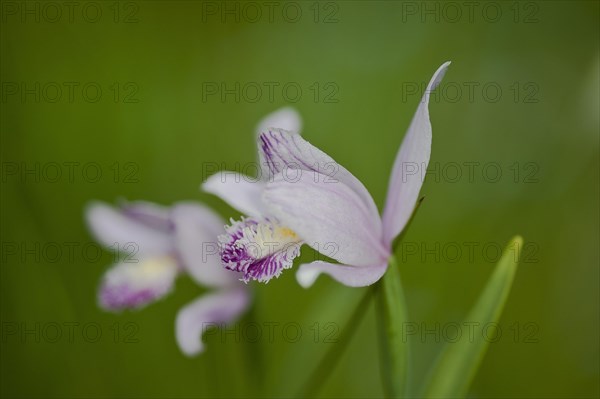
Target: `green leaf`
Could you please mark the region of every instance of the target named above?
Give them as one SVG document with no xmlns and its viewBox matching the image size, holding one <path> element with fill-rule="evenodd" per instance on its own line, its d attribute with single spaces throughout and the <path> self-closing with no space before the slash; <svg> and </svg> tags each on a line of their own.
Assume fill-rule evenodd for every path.
<svg viewBox="0 0 600 399">
<path fill-rule="evenodd" d="M 447 398 L 464 397 L 467 393 L 469 387 L 486 352 L 489 342 L 482 334 L 464 334 L 459 341 L 447 344 L 439 357 L 430 374 L 429 384 L 425 384 L 424 397 L 438 397 Z M 481 326 L 490 323 L 498 321 L 511 288 L 516 271 L 520 252 L 523 242 L 522 237 L 516 236 L 511 240 L 487 284 L 478 301 L 467 316 L 467 321 L 477 323 Z"/>
<path fill-rule="evenodd" d="M 381 372 L 386 397 L 400 398 L 406 395 L 406 391 L 408 376 L 408 343 L 402 333 L 402 329 L 407 319 L 407 310 L 400 278 L 400 272 L 394 256 L 392 256 L 387 270 L 384 276 L 378 283 L 378 295 L 377 306 L 380 336 L 380 346 Z"/>
</svg>

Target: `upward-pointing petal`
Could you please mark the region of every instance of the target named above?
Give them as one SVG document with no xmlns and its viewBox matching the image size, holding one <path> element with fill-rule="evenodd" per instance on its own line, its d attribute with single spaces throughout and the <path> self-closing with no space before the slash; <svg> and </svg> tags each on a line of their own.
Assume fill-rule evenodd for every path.
<svg viewBox="0 0 600 399">
<path fill-rule="evenodd" d="M 94 237 L 105 246 L 126 251 L 130 250 L 144 255 L 163 254 L 172 250 L 172 241 L 168 232 L 164 230 L 161 222 L 157 223 L 162 226 L 147 223 L 148 214 L 142 218 L 137 215 L 131 215 L 129 210 L 123 210 L 117 209 L 105 203 L 96 201 L 87 206 L 85 212 L 87 223 Z M 160 216 L 157 213 L 157 220 L 162 220 Z"/>
<path fill-rule="evenodd" d="M 291 107 L 283 107 L 267 115 L 258 123 L 255 131 L 257 141 L 262 132 L 268 131 L 268 129 L 282 129 L 297 134 L 301 134 L 302 124 L 302 120 L 298 112 Z M 269 175 L 269 171 L 268 166 L 261 161 L 259 153 L 259 164 L 261 172 L 261 176 L 266 179 Z"/>
<path fill-rule="evenodd" d="M 416 203 L 423 182 L 423 178 L 430 158 L 432 135 L 432 129 L 429 116 L 428 105 L 431 91 L 435 89 L 442 79 L 451 62 L 446 62 L 436 71 L 430 81 L 404 138 L 393 167 L 389 183 L 388 192 L 383 217 L 383 226 L 384 242 L 390 244 L 403 229 L 408 221 Z"/>
<path fill-rule="evenodd" d="M 270 128 L 283 129 L 297 134 L 301 134 L 302 124 L 302 120 L 298 112 L 293 107 L 283 107 L 267 115 L 257 124 L 256 131 L 257 137 L 263 132 Z"/>
<path fill-rule="evenodd" d="M 124 215 L 140 222 L 149 227 L 166 232 L 170 232 L 172 229 L 172 224 L 169 217 L 170 208 L 169 207 L 146 201 L 124 201 L 119 203 L 119 208 Z"/>
</svg>

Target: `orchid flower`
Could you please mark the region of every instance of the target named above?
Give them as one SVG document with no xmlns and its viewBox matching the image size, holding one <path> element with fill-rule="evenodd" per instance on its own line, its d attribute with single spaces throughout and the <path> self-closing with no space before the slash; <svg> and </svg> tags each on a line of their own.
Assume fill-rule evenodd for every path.
<svg viewBox="0 0 600 399">
<path fill-rule="evenodd" d="M 434 73 L 412 120 L 396 158 L 391 174 L 385 208 L 381 218 L 371 196 L 363 184 L 347 170 L 322 151 L 285 126 L 271 125 L 260 134 L 258 143 L 263 179 L 258 181 L 230 172 L 220 172 L 210 177 L 202 186 L 205 191 L 216 195 L 246 215 L 237 221 L 231 221 L 224 234 L 219 237 L 222 263 L 226 269 L 243 273 L 243 281 L 257 280 L 262 283 L 279 276 L 284 269 L 291 268 L 294 260 L 300 254 L 300 246 L 305 244 L 320 252 L 330 244 L 335 244 L 335 253 L 324 253 L 339 263 L 316 261 L 301 265 L 296 275 L 298 282 L 305 287 L 310 287 L 322 272 L 347 286 L 365 286 L 377 282 L 386 271 L 392 252 L 393 241 L 402 231 L 408 222 L 416 204 L 422 183 L 421 174 L 406 174 L 406 164 L 426 169 L 430 156 L 432 131 L 428 108 L 430 94 L 440 82 L 450 62 L 446 62 Z"/>
<path fill-rule="evenodd" d="M 126 258 L 109 269 L 103 277 L 99 291 L 99 306 L 108 311 L 120 311 L 124 309 L 139 309 L 171 293 L 176 278 L 182 274 L 187 274 L 201 286 L 214 288 L 213 292 L 203 295 L 180 310 L 176 319 L 176 337 L 179 347 L 188 357 L 203 352 L 203 345 L 200 338 L 207 324 L 231 322 L 248 308 L 250 300 L 248 289 L 235 276 L 221 267 L 215 239 L 225 223 L 217 214 L 200 204 L 189 202 L 179 202 L 169 208 L 146 202 L 138 201 L 124 204 L 118 208 L 99 202 L 91 203 L 86 210 L 86 217 L 90 230 L 98 241 L 107 247 L 124 251 L 129 253 Z"/>
</svg>

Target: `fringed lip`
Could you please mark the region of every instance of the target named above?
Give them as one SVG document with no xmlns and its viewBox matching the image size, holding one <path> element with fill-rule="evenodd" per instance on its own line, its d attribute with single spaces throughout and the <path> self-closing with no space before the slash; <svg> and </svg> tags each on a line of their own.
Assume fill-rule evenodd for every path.
<svg viewBox="0 0 600 399">
<path fill-rule="evenodd" d="M 252 280 L 266 283 L 273 278 L 279 277 L 283 270 L 292 267 L 294 259 L 300 254 L 301 240 L 293 231 L 279 224 L 277 220 L 267 218 L 260 220 L 252 218 L 243 218 L 239 221 L 231 221 L 231 225 L 226 227 L 226 234 L 219 236 L 221 260 L 225 268 L 234 271 L 240 272 L 244 275 L 241 280 L 247 283 Z"/>
</svg>

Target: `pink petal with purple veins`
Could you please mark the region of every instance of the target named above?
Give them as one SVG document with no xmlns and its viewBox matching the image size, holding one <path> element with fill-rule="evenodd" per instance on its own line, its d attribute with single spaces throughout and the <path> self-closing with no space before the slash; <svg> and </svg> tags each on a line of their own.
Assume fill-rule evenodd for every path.
<svg viewBox="0 0 600 399">
<path fill-rule="evenodd" d="M 386 263 L 389 253 L 382 243 L 381 223 L 378 215 L 373 215 L 355 191 L 341 182 L 327 182 L 324 175 L 316 180 L 313 175 L 303 174 L 297 180 L 289 181 L 282 175 L 275 176 L 273 183 L 268 183 L 263 198 L 273 214 L 282 225 L 292 230 L 308 245 L 326 255 L 343 263 L 355 266 L 370 266 L 376 264 Z"/>
<path fill-rule="evenodd" d="M 138 217 L 130 216 L 123 211 L 101 202 L 93 202 L 86 207 L 85 214 L 88 225 L 92 233 L 98 241 L 107 247 L 133 253 L 137 255 L 155 255 L 164 254 L 172 251 L 173 247 L 172 239 L 170 233 L 149 225 Z"/>
<path fill-rule="evenodd" d="M 317 174 L 323 175 L 326 182 L 340 182 L 352 189 L 363 203 L 365 208 L 373 220 L 380 220 L 377 208 L 370 194 L 362 183 L 346 169 L 325 153 L 298 135 L 283 130 L 271 129 L 259 136 L 259 151 L 261 162 L 268 166 L 270 182 L 276 174 L 283 174 L 294 179 L 298 174 L 294 170 L 300 170 L 302 175 L 308 175 L 313 177 Z"/>
</svg>

